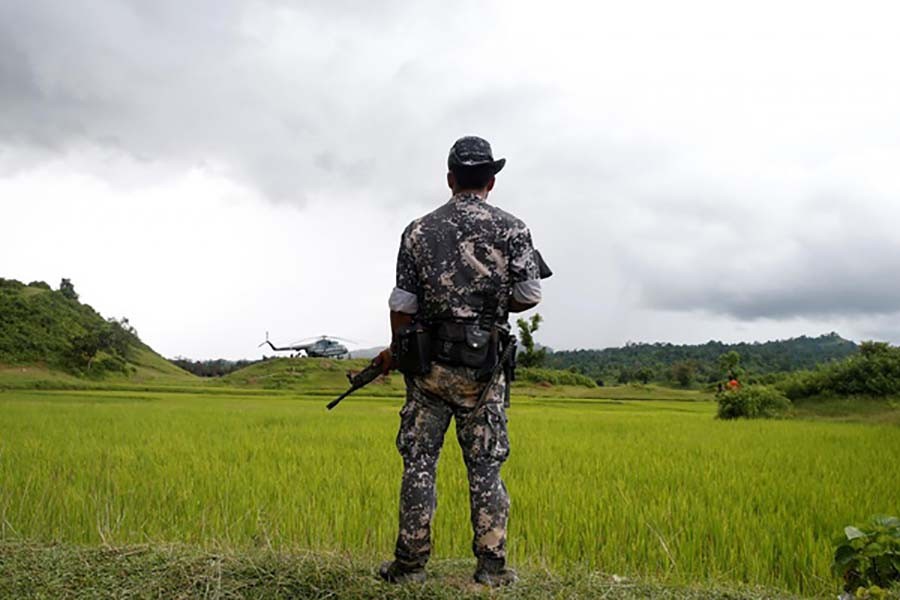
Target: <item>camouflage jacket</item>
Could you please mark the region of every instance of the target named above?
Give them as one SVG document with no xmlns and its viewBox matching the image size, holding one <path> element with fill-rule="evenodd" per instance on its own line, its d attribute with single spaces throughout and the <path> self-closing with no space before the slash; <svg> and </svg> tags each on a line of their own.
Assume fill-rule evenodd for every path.
<svg viewBox="0 0 900 600">
<path fill-rule="evenodd" d="M 396 288 L 416 296 L 419 317 L 427 321 L 476 319 L 493 306 L 499 323 L 507 321 L 509 300 L 515 284 L 539 281 L 539 269 L 536 261 L 530 232 L 524 222 L 470 192 L 454 195 L 445 205 L 410 223 L 402 234 L 396 269 Z"/>
</svg>

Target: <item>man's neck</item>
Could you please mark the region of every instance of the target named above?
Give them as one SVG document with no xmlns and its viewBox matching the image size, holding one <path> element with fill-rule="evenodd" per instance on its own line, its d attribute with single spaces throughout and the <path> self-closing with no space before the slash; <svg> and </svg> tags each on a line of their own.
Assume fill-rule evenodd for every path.
<svg viewBox="0 0 900 600">
<path fill-rule="evenodd" d="M 453 190 L 453 198 L 464 196 L 473 196 L 483 201 L 488 197 L 488 191 L 484 189 L 477 189 L 473 190 L 469 189 L 470 190 Z"/>
</svg>

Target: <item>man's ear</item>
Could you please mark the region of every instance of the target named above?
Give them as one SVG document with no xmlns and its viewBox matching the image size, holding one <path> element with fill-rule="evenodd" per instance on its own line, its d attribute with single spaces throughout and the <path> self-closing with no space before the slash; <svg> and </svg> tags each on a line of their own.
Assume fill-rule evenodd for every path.
<svg viewBox="0 0 900 600">
<path fill-rule="evenodd" d="M 455 189 L 456 185 L 456 180 L 455 176 L 452 171 L 448 171 L 447 176 L 447 183 L 451 190 Z"/>
<path fill-rule="evenodd" d="M 492 176 L 489 181 L 487 185 L 486 189 L 489 193 L 493 188 L 495 183 L 495 178 L 496 177 Z"/>
</svg>

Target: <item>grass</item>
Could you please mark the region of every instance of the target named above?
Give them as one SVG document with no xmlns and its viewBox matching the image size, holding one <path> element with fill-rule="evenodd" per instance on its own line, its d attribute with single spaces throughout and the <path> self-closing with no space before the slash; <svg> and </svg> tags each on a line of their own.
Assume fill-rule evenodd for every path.
<svg viewBox="0 0 900 600">
<path fill-rule="evenodd" d="M 376 579 L 372 564 L 343 555 L 322 553 L 279 553 L 266 550 L 203 552 L 194 548 L 178 546 L 80 547 L 64 545 L 45 545 L 0 543 L 0 597 L 19 598 L 244 598 L 277 599 L 283 598 L 438 599 L 475 598 L 535 599 L 558 598 L 615 598 L 622 599 L 653 598 L 673 600 L 779 598 L 790 598 L 785 594 L 761 588 L 747 588 L 714 590 L 639 582 L 595 572 L 572 571 L 563 576 L 540 570 L 522 571 L 520 582 L 511 588 L 490 592 L 471 583 L 471 564 L 463 561 L 443 560 L 430 565 L 428 581 L 423 585 L 391 586 Z"/>
<path fill-rule="evenodd" d="M 145 347 L 138 347 L 133 350 L 131 362 L 132 372 L 128 374 L 116 373 L 109 373 L 100 378 L 91 378 L 79 377 L 68 372 L 50 367 L 45 364 L 13 364 L 0 362 L 0 389 L 98 389 L 148 387 L 158 387 L 162 389 L 174 387 L 202 387 L 207 382 L 181 369 Z"/>
<path fill-rule="evenodd" d="M 194 552 L 241 556 L 261 552 L 288 557 L 303 551 L 352 555 L 350 570 L 388 556 L 394 540 L 400 460 L 393 446 L 400 400 L 361 392 L 330 413 L 324 410 L 324 397 L 281 391 L 183 388 L 178 393 L 136 390 L 8 390 L 0 394 L 0 539 L 15 548 L 60 546 L 66 552 L 80 547 L 184 544 Z M 511 561 L 532 573 L 613 573 L 670 586 L 701 586 L 708 590 L 748 585 L 808 595 L 832 595 L 840 586 L 829 572 L 832 537 L 844 526 L 875 513 L 900 513 L 896 482 L 887 465 L 900 463 L 900 437 L 896 425 L 818 421 L 719 422 L 712 402 L 535 397 L 516 394 L 509 414 L 513 452 L 504 474 L 513 502 L 510 530 Z M 469 555 L 470 538 L 464 468 L 450 431 L 438 477 L 441 504 L 435 522 L 435 558 L 438 565 L 453 564 Z"/>
<path fill-rule="evenodd" d="M 793 414 L 797 417 L 807 419 L 849 422 L 864 422 L 876 424 L 887 424 L 900 425 L 900 398 L 896 397 L 879 398 L 855 396 L 846 398 L 832 397 L 821 397 L 798 400 L 793 403 Z"/>
</svg>

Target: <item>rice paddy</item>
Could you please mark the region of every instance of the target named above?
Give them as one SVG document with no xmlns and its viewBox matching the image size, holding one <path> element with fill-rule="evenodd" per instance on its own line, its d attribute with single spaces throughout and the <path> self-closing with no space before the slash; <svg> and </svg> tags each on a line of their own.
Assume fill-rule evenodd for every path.
<svg viewBox="0 0 900 600">
<path fill-rule="evenodd" d="M 829 572 L 833 538 L 846 525 L 877 513 L 900 513 L 900 432 L 895 425 L 792 420 L 722 422 L 714 419 L 714 404 L 707 401 L 642 401 L 514 397 L 510 415 L 511 455 L 503 473 L 512 501 L 508 544 L 513 564 L 561 570 L 576 567 L 677 584 L 747 583 L 811 595 L 832 595 L 841 585 Z M 324 410 L 325 397 L 246 391 L 11 390 L 0 393 L 0 541 L 58 542 L 78 545 L 183 543 L 207 549 L 335 550 L 371 561 L 389 557 L 394 543 L 401 462 L 393 445 L 402 398 L 352 397 L 331 413 Z M 467 489 L 460 451 L 448 434 L 438 477 L 439 506 L 434 526 L 434 558 L 466 558 L 470 553 Z"/>
</svg>

